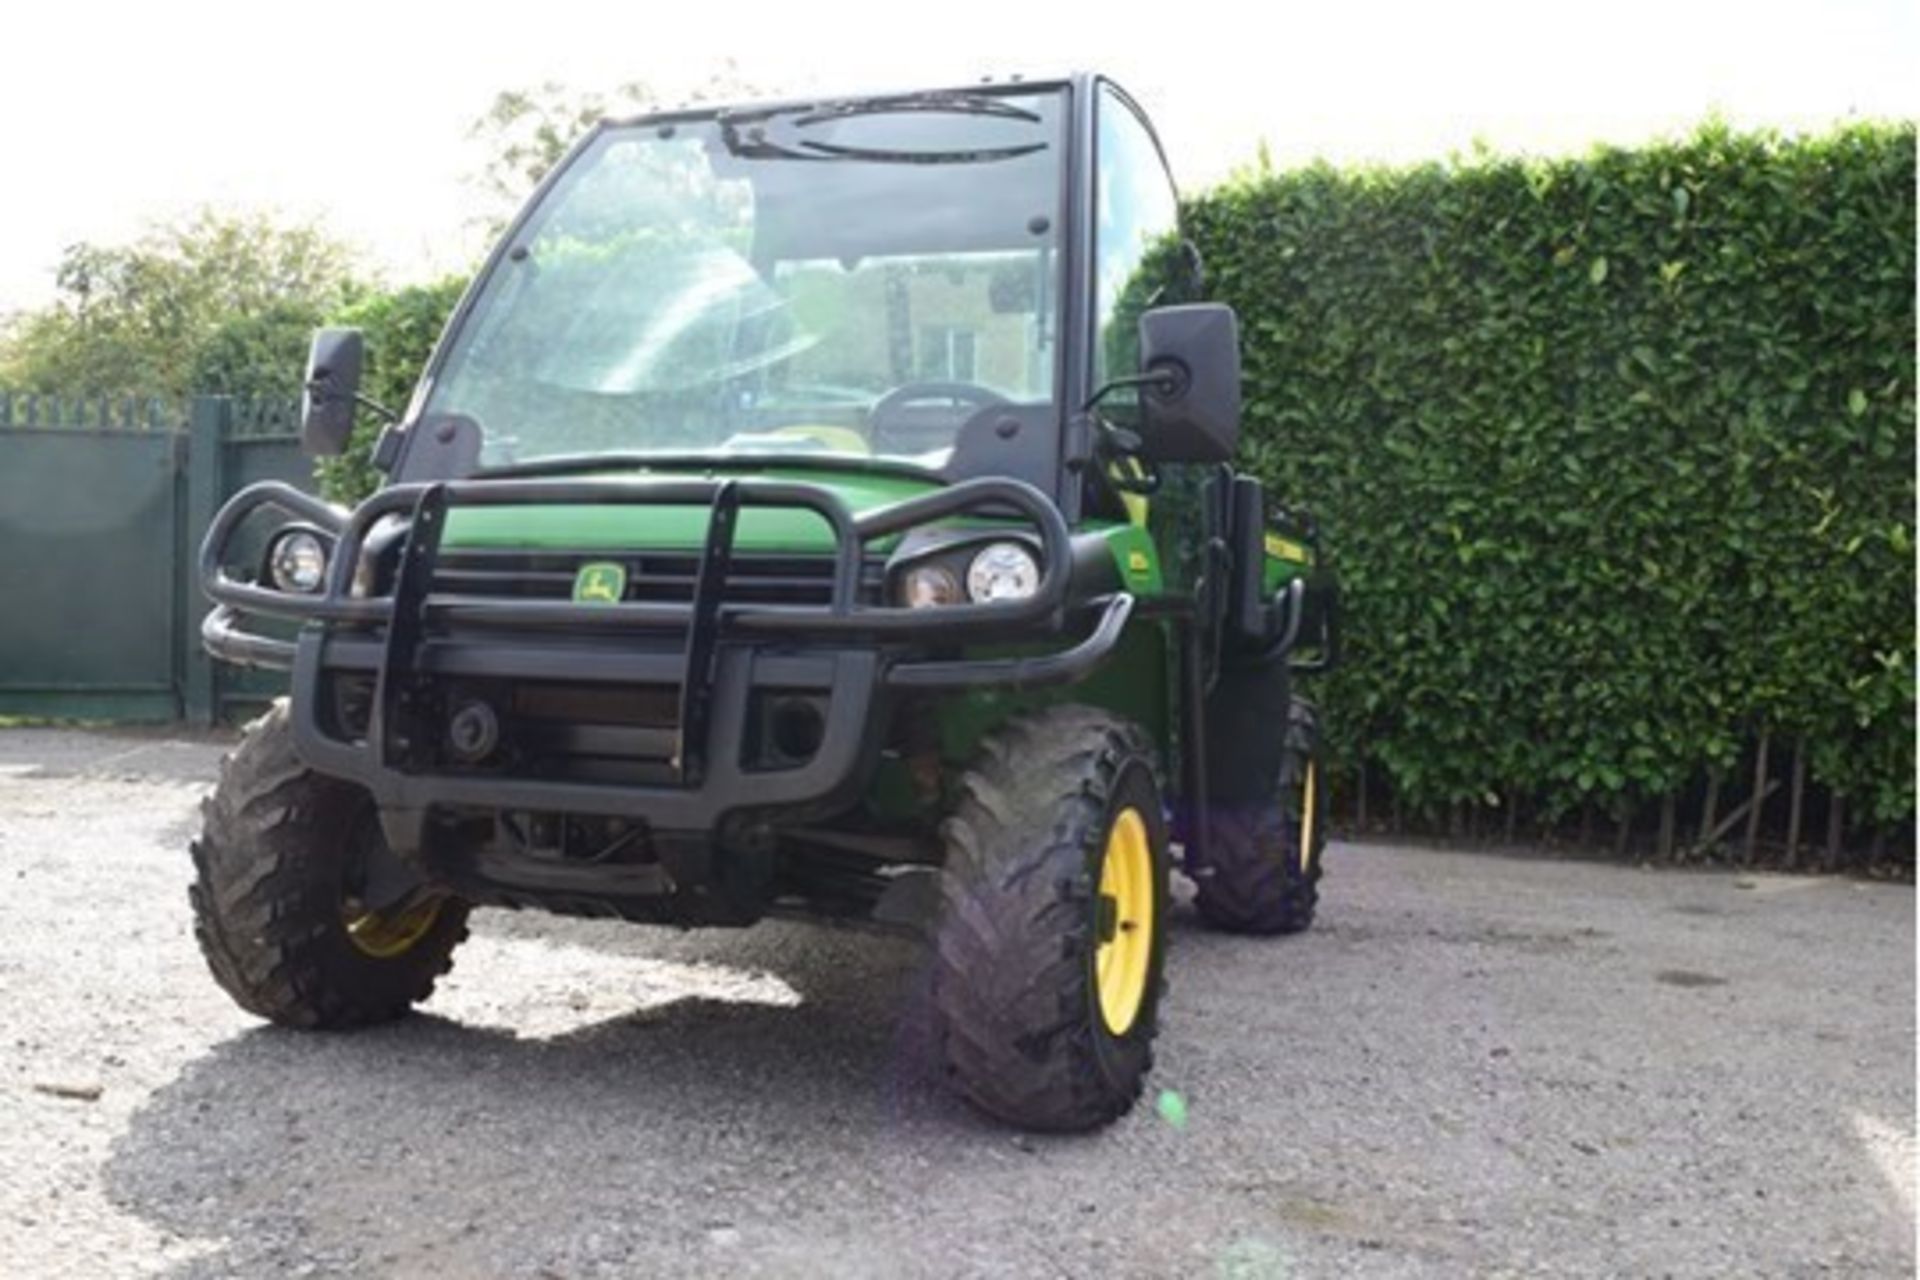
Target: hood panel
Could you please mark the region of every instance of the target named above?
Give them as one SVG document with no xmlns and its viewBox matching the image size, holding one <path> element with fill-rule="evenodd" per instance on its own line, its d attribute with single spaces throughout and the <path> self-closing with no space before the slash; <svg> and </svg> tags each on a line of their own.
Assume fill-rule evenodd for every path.
<svg viewBox="0 0 1920 1280">
<path fill-rule="evenodd" d="M 668 550 L 697 550 L 703 546 L 709 518 L 708 508 L 696 505 L 560 505 L 452 509 L 449 513 L 441 545 L 452 548 L 510 547 L 577 550 L 646 548 Z M 938 482 L 895 476 L 802 469 L 730 469 L 718 467 L 697 472 L 677 469 L 650 473 L 627 468 L 583 474 L 570 478 L 604 480 L 630 479 L 641 489 L 649 479 L 755 478 L 812 484 L 835 493 L 856 514 L 940 488 Z M 830 553 L 834 548 L 831 530 L 821 518 L 803 508 L 743 508 L 735 533 L 735 549 L 756 552 Z"/>
</svg>

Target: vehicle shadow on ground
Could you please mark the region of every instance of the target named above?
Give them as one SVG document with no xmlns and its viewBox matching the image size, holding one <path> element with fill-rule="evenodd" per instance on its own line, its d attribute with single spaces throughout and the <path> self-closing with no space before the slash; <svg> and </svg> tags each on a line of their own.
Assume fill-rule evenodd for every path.
<svg viewBox="0 0 1920 1280">
<path fill-rule="evenodd" d="M 941 1163 L 1004 1157 L 1014 1138 L 949 1095 L 932 1061 L 922 952 L 873 938 L 809 945 L 820 933 L 772 925 L 766 934 L 685 937 L 644 929 L 596 958 L 603 985 L 618 985 L 620 954 L 674 963 L 748 965 L 776 973 L 786 999 L 669 996 L 603 1017 L 604 1000 L 550 1035 L 460 1022 L 426 1011 L 392 1026 L 335 1036 L 254 1027 L 214 1046 L 143 1103 L 114 1145 L 106 1171 L 107 1194 L 121 1210 L 212 1250 L 174 1269 L 182 1277 L 279 1271 L 305 1261 L 327 1271 L 506 1273 L 577 1269 L 551 1249 L 586 1230 L 677 1233 L 691 1250 L 743 1218 L 766 1217 L 769 1198 L 797 1217 L 840 1214 L 849 1176 L 905 1211 L 924 1190 L 926 1150 L 942 1150 Z M 563 948 L 613 940 L 561 928 Z M 657 1239 L 633 1245 L 657 1258 Z"/>
</svg>

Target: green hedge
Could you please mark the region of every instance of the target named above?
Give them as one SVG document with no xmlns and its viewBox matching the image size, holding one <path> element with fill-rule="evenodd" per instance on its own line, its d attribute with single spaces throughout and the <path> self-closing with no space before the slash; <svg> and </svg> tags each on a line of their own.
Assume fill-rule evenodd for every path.
<svg viewBox="0 0 1920 1280">
<path fill-rule="evenodd" d="M 1407 169 L 1248 172 L 1189 204 L 1190 228 L 1205 257 L 1213 295 L 1238 307 L 1246 350 L 1247 457 L 1275 490 L 1322 516 L 1346 586 L 1349 663 L 1322 691 L 1346 761 L 1372 760 L 1411 805 L 1433 809 L 1526 795 L 1551 815 L 1588 799 L 1626 806 L 1731 768 L 1758 734 L 1804 741 L 1812 778 L 1847 797 L 1850 811 L 1885 822 L 1912 815 L 1914 778 L 1915 142 L 1912 124 L 1847 126 L 1825 136 L 1792 140 L 1708 126 L 1687 140 L 1554 161 L 1477 156 Z"/>
</svg>

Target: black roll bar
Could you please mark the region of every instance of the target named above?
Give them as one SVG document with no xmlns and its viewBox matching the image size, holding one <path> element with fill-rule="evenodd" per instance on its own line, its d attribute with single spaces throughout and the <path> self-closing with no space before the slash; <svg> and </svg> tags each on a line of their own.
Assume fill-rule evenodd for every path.
<svg viewBox="0 0 1920 1280">
<path fill-rule="evenodd" d="M 245 613 L 364 626 L 392 625 L 398 595 L 356 598 L 351 588 L 362 547 L 374 523 L 385 517 L 424 509 L 537 505 L 680 505 L 713 507 L 725 489 L 741 507 L 785 507 L 811 510 L 827 524 L 835 539 L 833 587 L 828 605 L 722 606 L 727 628 L 744 632 L 935 639 L 990 630 L 1002 632 L 1056 622 L 1066 598 L 1071 565 L 1069 534 L 1060 512 L 1039 490 L 1019 480 L 984 476 L 855 515 L 833 491 L 813 484 L 757 479 L 502 479 L 395 485 L 377 492 L 349 514 L 279 481 L 263 481 L 238 492 L 218 513 L 201 547 L 199 569 L 205 593 L 217 604 Z M 1042 575 L 1034 595 L 1021 601 L 955 605 L 933 610 L 861 605 L 857 597 L 864 543 L 951 516 L 1010 512 L 1032 524 L 1041 538 Z M 230 578 L 222 565 L 227 542 L 242 521 L 261 507 L 274 507 L 314 524 L 337 539 L 323 591 L 305 596 Z M 417 603 L 425 617 L 511 628 L 615 630 L 688 627 L 694 620 L 691 603 L 580 604 L 545 600 L 479 599 L 422 590 Z M 219 625 L 230 630 L 235 620 L 227 613 Z"/>
</svg>

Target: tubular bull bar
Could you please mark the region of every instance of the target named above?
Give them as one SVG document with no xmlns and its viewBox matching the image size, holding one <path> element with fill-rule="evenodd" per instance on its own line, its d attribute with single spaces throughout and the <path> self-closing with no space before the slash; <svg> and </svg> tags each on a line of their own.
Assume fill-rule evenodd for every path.
<svg viewBox="0 0 1920 1280">
<path fill-rule="evenodd" d="M 1066 632 L 1071 555 L 1066 523 L 1043 493 L 1005 477 L 975 479 L 855 515 L 831 489 L 770 479 L 631 479 L 508 479 L 396 485 L 379 491 L 349 514 L 281 482 L 258 482 L 235 495 L 216 515 L 200 551 L 200 581 L 215 606 L 202 625 L 204 645 L 216 659 L 291 670 L 294 732 L 301 753 L 315 769 L 361 782 L 375 796 L 395 845 L 414 848 L 426 810 L 444 805 L 633 817 L 668 831 L 708 831 L 733 810 L 823 812 L 853 800 L 880 747 L 875 729 L 888 690 L 938 690 L 989 685 L 1028 687 L 1074 680 L 1099 663 L 1118 644 L 1134 604 L 1124 592 L 1101 598 L 1092 630 L 1063 650 L 1031 656 L 979 660 L 918 658 L 915 650 L 976 638 L 1038 638 Z M 433 590 L 434 567 L 450 509 L 521 505 L 704 505 L 710 514 L 690 601 L 598 603 L 460 595 Z M 415 691 L 421 681 L 447 677 L 678 686 L 678 718 L 670 748 L 671 783 L 610 784 L 431 770 L 416 748 L 439 728 L 424 721 Z M 1031 524 L 1040 539 L 1041 579 L 1027 600 L 918 609 L 866 604 L 857 598 L 866 543 L 949 517 L 1010 512 Z M 739 512 L 748 507 L 801 508 L 817 514 L 834 535 L 833 580 L 826 604 L 730 604 L 726 588 Z M 243 521 L 265 507 L 310 523 L 335 539 L 324 584 L 316 594 L 297 594 L 234 579 L 222 568 L 228 543 Z M 815 690 L 827 706 L 818 748 L 791 769 L 748 769 L 741 752 L 752 693 L 760 688 Z M 371 675 L 374 688 L 364 741 L 329 732 L 320 708 L 325 675 Z M 389 593 L 356 595 L 353 582 L 375 523 L 396 515 L 408 520 Z M 247 614 L 305 622 L 290 642 L 246 629 Z"/>
</svg>

